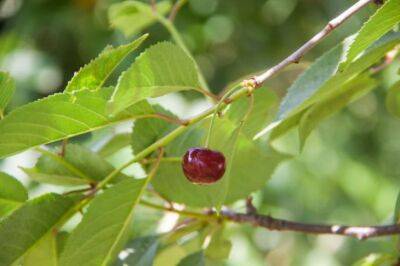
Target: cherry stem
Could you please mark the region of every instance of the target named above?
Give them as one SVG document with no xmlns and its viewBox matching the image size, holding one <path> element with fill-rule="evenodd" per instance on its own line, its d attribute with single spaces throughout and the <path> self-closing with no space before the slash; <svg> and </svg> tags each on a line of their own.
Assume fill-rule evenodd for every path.
<svg viewBox="0 0 400 266">
<path fill-rule="evenodd" d="M 142 194 L 144 190 L 150 182 L 155 175 L 158 170 L 161 160 L 163 157 L 164 152 L 164 148 L 162 147 L 159 148 L 159 153 L 155 161 L 154 162 L 153 166 L 149 173 L 147 177 L 144 185 L 143 186 L 143 190 L 142 188 L 141 194 Z M 139 197 L 140 199 L 140 196 Z"/>
<path fill-rule="evenodd" d="M 212 133 L 215 123 L 216 118 L 218 114 L 218 112 L 220 112 L 222 108 L 221 107 L 222 105 L 234 91 L 240 87 L 240 84 L 237 85 L 231 88 L 224 94 L 216 105 L 216 107 L 214 111 L 211 119 L 208 131 L 205 143 L 205 147 L 208 148 L 209 148 L 210 144 L 210 141 Z"/>
<path fill-rule="evenodd" d="M 210 98 L 214 102 L 218 102 L 220 99 L 218 95 L 216 95 L 213 93 L 209 91 L 205 90 L 201 88 L 196 88 L 195 90 Z"/>
<path fill-rule="evenodd" d="M 66 147 L 68 143 L 69 139 L 67 138 L 68 139 L 64 139 L 62 140 L 61 149 L 59 153 L 59 156 L 64 157 L 65 157 Z"/>
</svg>

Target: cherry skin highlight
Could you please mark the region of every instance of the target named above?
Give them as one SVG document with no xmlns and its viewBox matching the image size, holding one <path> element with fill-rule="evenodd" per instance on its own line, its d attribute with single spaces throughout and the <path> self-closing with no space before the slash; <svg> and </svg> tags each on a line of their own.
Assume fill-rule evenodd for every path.
<svg viewBox="0 0 400 266">
<path fill-rule="evenodd" d="M 225 157 L 221 152 L 212 150 L 205 148 L 190 148 L 183 157 L 182 164 L 182 168 L 185 175 L 190 182 L 198 184 L 212 184 L 221 179 L 225 172 L 226 166 Z"/>
</svg>

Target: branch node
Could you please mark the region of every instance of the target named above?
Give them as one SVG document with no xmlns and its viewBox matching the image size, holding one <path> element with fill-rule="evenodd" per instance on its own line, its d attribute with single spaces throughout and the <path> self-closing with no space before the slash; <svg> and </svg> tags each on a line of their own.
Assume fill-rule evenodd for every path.
<svg viewBox="0 0 400 266">
<path fill-rule="evenodd" d="M 185 119 L 186 120 L 180 120 L 181 125 L 187 127 L 185 126 L 189 126 L 190 122 L 189 124 L 189 120 Z"/>
<path fill-rule="evenodd" d="M 326 26 L 326 30 L 331 31 L 335 29 L 335 25 L 331 22 L 329 22 Z"/>
<path fill-rule="evenodd" d="M 294 65 L 295 64 L 299 64 L 302 58 L 303 57 L 300 57 L 293 60 Z"/>
<path fill-rule="evenodd" d="M 246 200 L 246 213 L 250 215 L 257 214 L 257 210 L 253 204 L 252 201 L 253 199 L 250 195 Z"/>
<path fill-rule="evenodd" d="M 250 95 L 253 91 L 261 86 L 261 84 L 257 81 L 256 77 L 251 77 L 250 79 L 246 79 L 242 82 L 242 86 L 248 90 L 248 95 Z"/>
<path fill-rule="evenodd" d="M 233 101 L 232 99 L 228 97 L 228 98 L 225 99 L 224 102 L 227 106 L 228 105 Z"/>
</svg>

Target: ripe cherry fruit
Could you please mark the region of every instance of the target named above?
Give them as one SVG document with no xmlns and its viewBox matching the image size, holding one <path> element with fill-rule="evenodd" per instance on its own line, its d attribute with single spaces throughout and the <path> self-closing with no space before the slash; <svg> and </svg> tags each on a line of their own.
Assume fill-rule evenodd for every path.
<svg viewBox="0 0 400 266">
<path fill-rule="evenodd" d="M 194 183 L 199 184 L 210 184 L 215 182 L 219 180 L 224 174 L 226 166 L 225 161 L 225 157 L 221 152 L 215 151 L 205 148 L 190 148 L 185 154 L 182 161 L 182 168 L 184 173 L 188 180 Z"/>
</svg>

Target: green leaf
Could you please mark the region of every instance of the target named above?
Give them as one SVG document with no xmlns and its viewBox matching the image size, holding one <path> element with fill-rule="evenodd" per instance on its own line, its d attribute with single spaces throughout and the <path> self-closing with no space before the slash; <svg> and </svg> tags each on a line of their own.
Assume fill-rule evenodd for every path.
<svg viewBox="0 0 400 266">
<path fill-rule="evenodd" d="M 99 56 L 83 67 L 79 71 L 75 73 L 74 77 L 70 80 L 66 87 L 65 92 L 74 92 L 86 89 L 92 90 L 96 90 L 102 87 L 104 83 L 111 74 L 115 69 L 123 60 L 127 56 L 141 45 L 142 42 L 146 39 L 148 35 L 146 34 L 132 42 L 128 44 L 119 46 L 115 48 L 111 47 L 107 47 Z"/>
<path fill-rule="evenodd" d="M 397 261 L 396 257 L 390 254 L 389 254 L 372 253 L 358 261 L 353 265 L 356 266 L 390 266 L 394 265 Z"/>
<path fill-rule="evenodd" d="M 24 202 L 28 199 L 27 191 L 19 181 L 5 173 L 0 172 L 0 217 L 8 215 L 12 211 L 18 207 Z"/>
<path fill-rule="evenodd" d="M 254 99 L 253 110 L 249 116 L 246 122 L 242 127 L 241 132 L 250 138 L 253 138 L 256 133 L 264 127 L 270 122 L 271 122 L 276 114 L 276 110 L 278 106 L 278 98 L 275 93 L 267 88 L 260 88 L 254 92 Z M 243 116 L 247 111 L 249 106 L 249 100 L 246 98 L 242 98 L 237 101 L 231 104 L 228 111 L 226 115 L 233 123 L 238 124 L 242 120 Z"/>
<path fill-rule="evenodd" d="M 342 54 L 344 45 L 340 44 L 316 60 L 292 85 L 288 90 L 288 92 L 281 104 L 278 116 L 279 119 L 286 118 L 295 110 L 300 107 L 311 97 L 329 80 L 337 73 L 338 67 Z"/>
<path fill-rule="evenodd" d="M 2 72 L 0 72 L 0 117 L 3 117 L 5 109 L 6 108 L 14 93 L 15 89 L 15 83 L 8 73 Z"/>
<path fill-rule="evenodd" d="M 386 107 L 389 112 L 390 113 L 395 116 L 398 117 L 400 117 L 400 81 L 397 82 L 391 86 L 387 93 L 386 100 Z"/>
<path fill-rule="evenodd" d="M 68 233 L 70 232 L 62 231 L 57 233 L 56 242 L 57 240 L 57 257 L 59 258 L 64 248 L 66 242 L 70 234 Z"/>
<path fill-rule="evenodd" d="M 198 221 L 192 222 L 184 226 L 182 226 L 170 232 L 166 235 L 163 238 L 163 244 L 165 245 L 169 245 L 174 243 L 185 237 L 190 234 L 197 231 L 198 232 L 203 231 L 205 227 L 204 221 Z"/>
<path fill-rule="evenodd" d="M 125 243 L 128 237 L 127 232 L 130 228 L 135 207 L 138 202 L 145 183 L 143 180 L 130 180 L 123 181 L 108 189 L 103 193 L 94 198 L 83 218 L 80 224 L 74 230 L 69 237 L 60 258 L 60 266 L 66 266 L 85 265 L 89 266 L 100 265 L 107 265 L 113 262 Z"/>
<path fill-rule="evenodd" d="M 24 256 L 23 261 L 23 266 L 38 266 L 36 265 L 45 266 L 58 266 L 57 243 L 56 234 L 53 232 L 49 232 Z"/>
<path fill-rule="evenodd" d="M 207 247 L 205 251 L 205 256 L 213 260 L 223 260 L 228 258 L 232 247 L 232 245 L 231 241 L 230 241 L 224 237 L 223 232 L 223 227 L 219 226 L 213 234 L 209 245 Z"/>
<path fill-rule="evenodd" d="M 381 59 L 385 54 L 396 46 L 400 41 L 400 33 L 392 33 L 383 37 L 373 45 L 359 58 L 352 63 L 342 72 L 337 71 L 341 59 L 345 51 L 349 41 L 348 39 L 321 57 L 306 71 L 297 79 L 289 89 L 285 99 L 282 101 L 278 115 L 278 120 L 274 127 L 268 127 L 261 131 L 257 136 L 264 134 L 272 129 L 271 136 L 278 137 L 300 122 L 301 116 L 300 114 L 316 103 L 323 101 L 335 94 L 335 91 L 339 90 L 344 84 L 366 70 Z M 274 139 L 270 137 L 271 141 Z"/>
<path fill-rule="evenodd" d="M 102 146 L 97 153 L 101 156 L 104 157 L 109 157 L 123 148 L 130 145 L 131 141 L 131 134 L 129 133 L 120 133 L 122 134 L 117 134 L 115 135 Z"/>
<path fill-rule="evenodd" d="M 346 68 L 355 58 L 373 43 L 389 31 L 396 25 L 400 22 L 400 0 L 386 0 L 384 5 L 366 22 L 357 34 L 354 39 L 354 40 L 350 46 L 345 58 L 344 62 L 341 63 L 340 68 L 342 70 Z"/>
<path fill-rule="evenodd" d="M 166 121 L 158 118 L 145 118 L 147 119 L 142 119 L 135 122 L 132 132 L 131 143 L 133 151 L 136 155 L 138 153 L 152 144 L 174 127 L 173 125 Z M 176 117 L 175 115 L 168 111 L 157 105 L 153 106 L 155 113 L 158 113 L 172 117 Z"/>
<path fill-rule="evenodd" d="M 72 176 L 73 175 L 52 174 L 48 173 L 44 173 L 36 167 L 32 168 L 26 168 L 20 167 L 20 169 L 24 171 L 29 177 L 31 179 L 39 183 L 49 184 L 63 186 L 76 186 L 87 185 L 91 184 L 91 180 Z M 63 170 L 61 169 L 56 169 L 59 170 Z"/>
<path fill-rule="evenodd" d="M 37 162 L 34 168 L 21 168 L 34 180 L 43 183 L 47 183 L 56 185 L 71 186 L 90 184 L 92 184 L 104 179 L 107 176 L 114 170 L 113 166 L 99 155 L 80 145 L 76 144 L 68 144 L 65 148 L 64 156 L 63 157 L 51 152 L 44 152 Z M 115 181 L 120 181 L 129 177 L 121 173 L 116 177 Z"/>
<path fill-rule="evenodd" d="M 187 255 L 187 252 L 181 247 L 177 245 L 171 245 L 160 251 L 160 252 L 157 256 L 154 262 L 154 266 L 177 265 L 179 261 Z"/>
<path fill-rule="evenodd" d="M 129 242 L 125 247 L 125 249 L 128 254 L 125 258 L 117 261 L 116 265 L 121 266 L 125 265 L 136 266 L 152 266 L 159 244 L 157 236 L 146 236 L 148 237 L 143 237 L 135 239 Z"/>
<path fill-rule="evenodd" d="M 168 42 L 161 42 L 149 48 L 139 56 L 129 69 L 121 75 L 114 93 L 109 103 L 109 110 L 112 114 L 116 114 L 135 103 L 150 97 L 156 97 L 173 92 L 200 88 L 195 63 L 180 47 Z"/>
<path fill-rule="evenodd" d="M 191 254 L 182 259 L 179 263 L 178 266 L 205 266 L 205 261 L 204 252 L 202 251 L 198 251 L 198 252 Z"/>
<path fill-rule="evenodd" d="M 335 91 L 336 95 L 331 96 L 326 100 L 321 101 L 309 108 L 302 116 L 299 126 L 299 132 L 300 138 L 301 146 L 302 148 L 307 138 L 313 129 L 324 119 L 332 115 L 340 110 L 346 106 L 350 103 L 358 99 L 368 93 L 378 85 L 378 82 L 367 75 L 361 75 L 346 83 L 339 89 Z"/>
<path fill-rule="evenodd" d="M 52 231 L 55 226 L 57 226 L 64 216 L 74 205 L 72 199 L 58 195 L 59 194 L 50 193 L 26 202 L 26 203 L 16 210 L 10 215 L 3 219 L 0 223 L 0 265 L 9 265 L 21 259 L 27 252 L 40 242 L 42 238 Z"/>
<path fill-rule="evenodd" d="M 156 22 L 157 18 L 152 9 L 149 5 L 142 2 L 136 1 L 123 1 L 125 2 L 113 4 L 109 9 L 108 17 L 112 27 L 119 30 L 123 32 L 125 36 L 131 36 L 141 31 Z M 158 14 L 163 15 L 167 13 L 170 9 L 171 5 L 169 1 L 160 1 L 156 6 Z"/>
<path fill-rule="evenodd" d="M 0 158 L 6 157 L 11 155 L 39 145 L 49 143 L 99 129 L 122 121 L 131 120 L 144 114 L 151 112 L 151 107 L 147 102 L 143 101 L 138 103 L 122 112 L 117 116 L 110 118 L 106 113 L 106 103 L 112 92 L 112 88 L 106 88 L 96 91 L 90 91 L 86 90 L 77 92 L 74 96 L 67 94 L 56 94 L 43 99 L 23 106 L 14 110 L 0 122 Z"/>
</svg>

